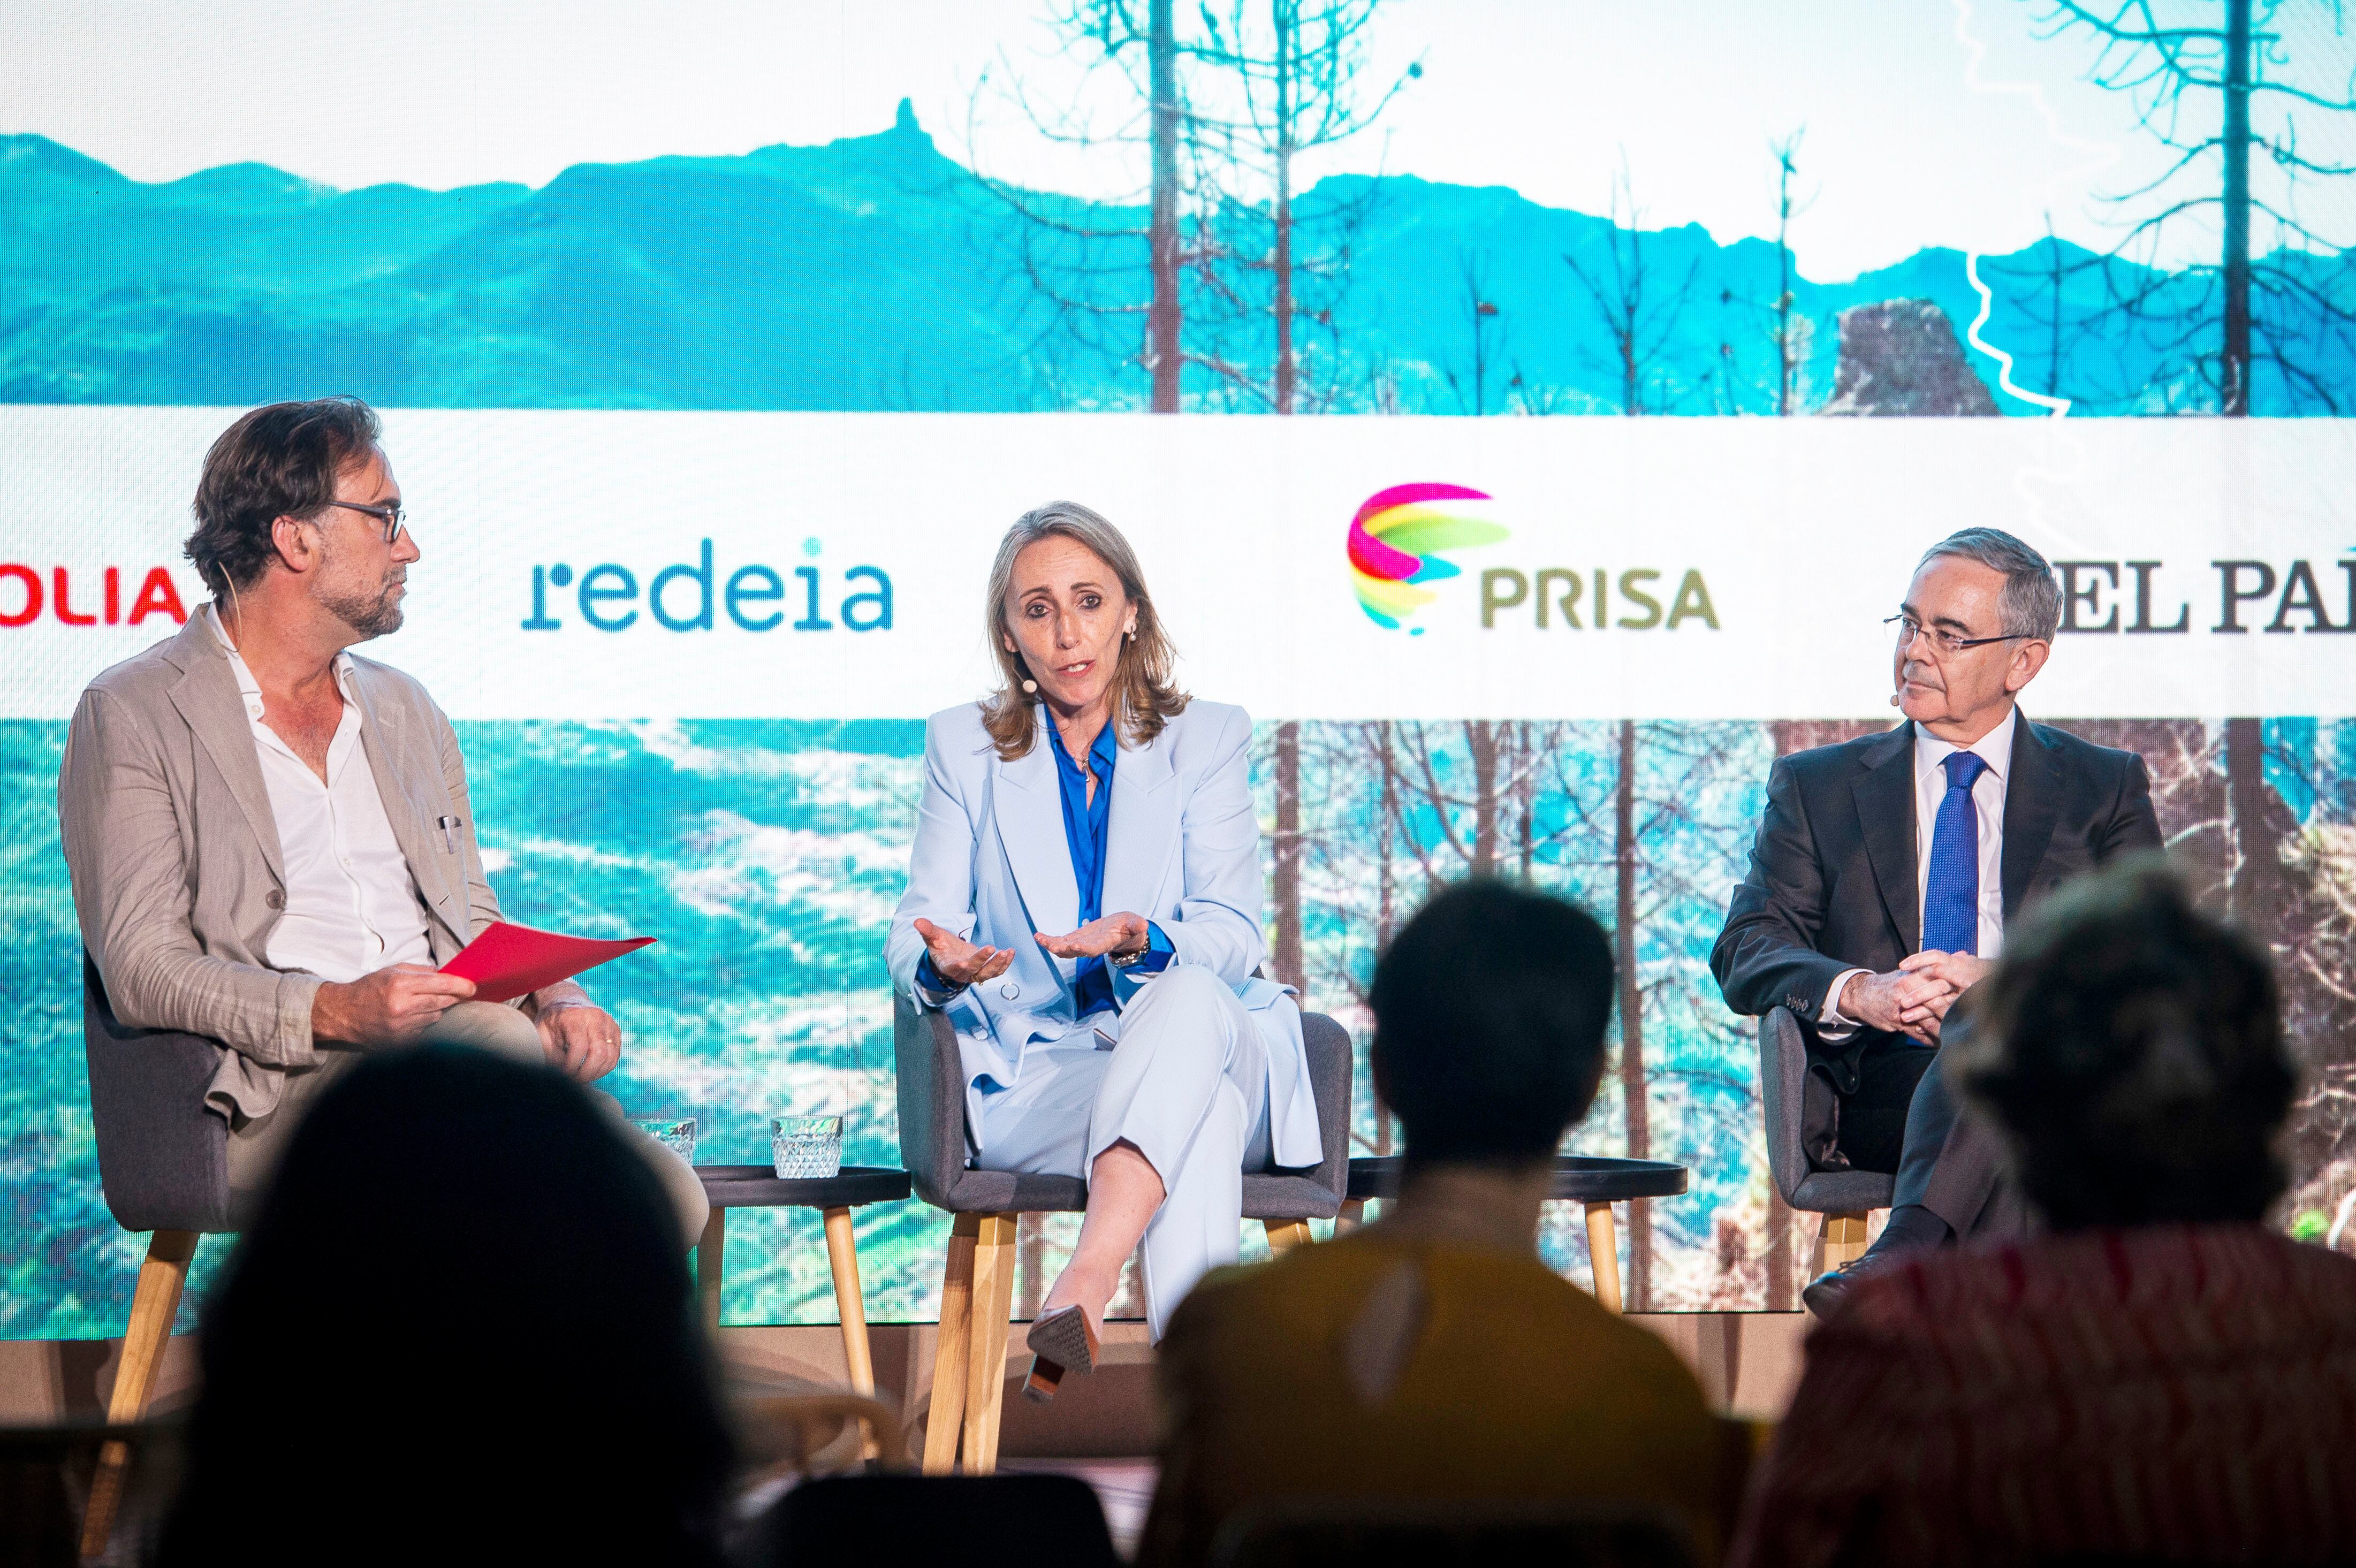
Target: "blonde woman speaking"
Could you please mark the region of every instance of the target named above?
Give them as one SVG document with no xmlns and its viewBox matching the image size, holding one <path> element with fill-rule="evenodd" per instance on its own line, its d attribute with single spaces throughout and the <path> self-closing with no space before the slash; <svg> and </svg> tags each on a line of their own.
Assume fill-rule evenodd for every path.
<svg viewBox="0 0 2356 1568">
<path fill-rule="evenodd" d="M 1084 1177 L 1089 1196 L 1078 1243 L 1027 1338 L 1035 1358 L 1026 1392 L 1050 1399 L 1066 1371 L 1093 1367 L 1103 1312 L 1141 1239 L 1150 1331 L 1158 1339 L 1174 1305 L 1207 1270 L 1237 1257 L 1244 1170 L 1316 1165 L 1322 1147 L 1296 1006 L 1288 989 L 1256 974 L 1263 954 L 1258 827 L 1248 774 L 1250 720 L 1239 708 L 1192 700 L 1172 684 L 1173 652 L 1130 544 L 1108 520 L 1078 504 L 1056 502 L 1022 517 L 1001 542 L 987 591 L 985 622 L 1004 684 L 992 699 L 936 713 L 926 723 L 926 774 L 907 891 L 895 913 L 886 951 L 895 986 L 921 1007 L 947 1011 L 959 1039 L 970 1158 L 977 1168 Z"/>
</svg>

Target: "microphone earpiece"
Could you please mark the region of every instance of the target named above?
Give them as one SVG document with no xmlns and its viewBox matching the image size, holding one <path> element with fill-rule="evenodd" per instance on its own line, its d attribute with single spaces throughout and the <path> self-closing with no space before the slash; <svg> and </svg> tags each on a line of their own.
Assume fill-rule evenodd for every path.
<svg viewBox="0 0 2356 1568">
<path fill-rule="evenodd" d="M 1896 694 L 1892 694 L 1889 700 L 1891 707 L 1896 708 L 1901 706 L 1901 702 L 1900 699 Z"/>
</svg>

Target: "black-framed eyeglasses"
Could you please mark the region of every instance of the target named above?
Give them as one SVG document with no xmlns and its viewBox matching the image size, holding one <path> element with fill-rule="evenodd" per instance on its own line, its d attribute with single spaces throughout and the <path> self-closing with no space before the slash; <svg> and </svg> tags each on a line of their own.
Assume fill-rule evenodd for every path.
<svg viewBox="0 0 2356 1568">
<path fill-rule="evenodd" d="M 1950 655 L 1982 645 L 2029 638 L 2028 634 L 2010 634 L 1968 639 L 1942 629 L 1927 628 L 1909 614 L 1901 612 L 1884 620 L 1884 625 L 1896 625 L 1898 647 L 1902 648 L 1912 644 L 1918 636 L 1925 636 L 1941 653 Z"/>
<path fill-rule="evenodd" d="M 407 512 L 400 503 L 383 506 L 339 501 L 329 501 L 328 506 L 362 513 L 377 518 L 384 528 L 383 540 L 389 546 L 393 544 L 405 526 Z"/>
</svg>

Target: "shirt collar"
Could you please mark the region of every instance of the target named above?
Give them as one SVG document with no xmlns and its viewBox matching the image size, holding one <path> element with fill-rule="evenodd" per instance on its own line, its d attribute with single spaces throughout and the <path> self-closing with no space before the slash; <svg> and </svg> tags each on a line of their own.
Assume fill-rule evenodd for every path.
<svg viewBox="0 0 2356 1568">
<path fill-rule="evenodd" d="M 258 683 L 220 621 L 216 603 L 208 602 L 198 612 L 223 651 L 251 716 L 259 719 L 262 715 L 262 695 Z M 355 669 L 348 652 L 339 652 L 333 662 L 338 687 L 345 696 L 348 707 L 358 708 L 351 699 Z"/>
<path fill-rule="evenodd" d="M 1917 724 L 1915 731 L 1914 763 L 1918 780 L 1940 769 L 1947 756 L 1959 749 L 1966 749 L 1979 755 L 2001 785 L 2007 781 L 2014 736 L 2019 719 L 2017 705 L 1997 727 L 1967 748 L 1959 748 L 1931 734 Z"/>
</svg>

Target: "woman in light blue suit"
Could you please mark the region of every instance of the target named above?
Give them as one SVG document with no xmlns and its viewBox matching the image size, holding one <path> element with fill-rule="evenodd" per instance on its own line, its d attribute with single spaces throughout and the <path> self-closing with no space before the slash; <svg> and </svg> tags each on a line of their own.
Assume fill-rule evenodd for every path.
<svg viewBox="0 0 2356 1568">
<path fill-rule="evenodd" d="M 1237 1257 L 1244 1170 L 1318 1164 L 1322 1147 L 1297 1009 L 1289 989 L 1257 976 L 1263 954 L 1258 820 L 1247 774 L 1251 722 L 1239 708 L 1191 700 L 1172 685 L 1173 654 L 1129 542 L 1098 513 L 1065 501 L 1027 513 L 1004 537 L 987 588 L 986 625 L 1004 681 L 995 697 L 937 713 L 927 721 L 925 782 L 907 891 L 894 915 L 886 953 L 895 985 L 921 1007 L 947 1011 L 960 1040 L 971 1161 L 979 1168 L 1082 1176 L 1089 1185 L 1078 1244 L 1028 1337 L 1036 1356 L 1027 1392 L 1048 1399 L 1066 1368 L 1090 1369 L 1103 1312 L 1141 1239 L 1150 1330 L 1158 1339 L 1173 1306 L 1206 1270 Z"/>
</svg>

